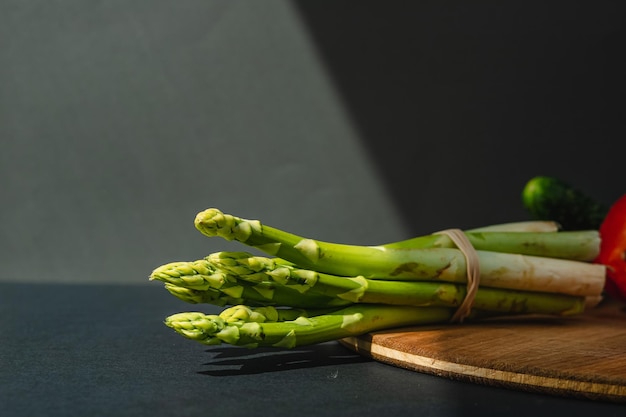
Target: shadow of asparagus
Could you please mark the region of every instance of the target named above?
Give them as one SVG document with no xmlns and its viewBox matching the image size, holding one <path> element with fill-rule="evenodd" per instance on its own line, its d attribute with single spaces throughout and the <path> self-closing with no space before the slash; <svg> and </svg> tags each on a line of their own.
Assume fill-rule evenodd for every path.
<svg viewBox="0 0 626 417">
<path fill-rule="evenodd" d="M 265 348 L 248 349 L 240 347 L 231 346 L 210 348 L 207 352 L 214 356 L 205 365 L 211 368 L 197 373 L 214 376 L 247 375 L 298 369 L 367 362 L 372 360 L 349 350 L 337 342 L 329 342 L 320 344 L 293 349 Z"/>
</svg>

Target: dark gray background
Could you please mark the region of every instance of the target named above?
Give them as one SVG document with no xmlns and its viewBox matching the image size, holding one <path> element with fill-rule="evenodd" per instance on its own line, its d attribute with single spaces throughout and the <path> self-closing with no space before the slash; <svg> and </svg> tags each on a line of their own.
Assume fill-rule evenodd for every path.
<svg viewBox="0 0 626 417">
<path fill-rule="evenodd" d="M 608 203 L 624 192 L 624 22 L 623 1 L 556 2 L 338 1 L 8 1 L 0 2 L 0 172 L 2 207 L 0 214 L 0 261 L 5 281 L 146 283 L 148 273 L 163 262 L 196 259 L 212 251 L 241 247 L 202 237 L 192 226 L 196 212 L 212 206 L 314 238 L 349 243 L 376 244 L 451 227 L 469 227 L 527 218 L 519 200 L 522 187 L 531 176 L 542 174 L 559 176 Z"/>
</svg>

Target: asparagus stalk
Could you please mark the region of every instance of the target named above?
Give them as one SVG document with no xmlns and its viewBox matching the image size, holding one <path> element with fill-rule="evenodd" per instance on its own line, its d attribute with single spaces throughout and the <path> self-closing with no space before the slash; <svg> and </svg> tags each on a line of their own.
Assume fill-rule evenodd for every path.
<svg viewBox="0 0 626 417">
<path fill-rule="evenodd" d="M 467 282 L 465 256 L 457 249 L 442 246 L 450 239 L 445 236 L 431 235 L 400 243 L 377 246 L 364 246 L 330 243 L 302 237 L 262 224 L 257 220 L 248 220 L 223 213 L 216 209 L 209 209 L 197 214 L 195 221 L 196 228 L 206 236 L 219 236 L 228 240 L 235 240 L 273 256 L 281 258 L 303 268 L 340 276 L 361 276 L 372 279 L 438 281 L 460 283 Z M 599 239 L 596 231 L 572 232 L 567 234 L 544 232 L 533 234 L 534 241 L 529 245 L 527 232 L 480 232 L 468 237 L 477 250 L 481 273 L 481 286 L 529 291 L 560 293 L 577 296 L 596 296 L 603 291 L 605 273 L 604 266 L 576 259 L 562 259 L 524 254 L 529 248 L 541 246 L 541 254 L 548 250 L 555 257 L 554 238 L 562 235 L 565 242 L 574 237 L 576 242 L 572 247 L 585 247 L 586 258 L 596 253 L 599 247 Z M 491 251 L 505 246 L 510 250 L 515 249 L 514 254 Z M 518 238 L 518 246 L 512 243 Z M 541 241 L 547 235 L 550 239 Z M 585 239 L 578 240 L 582 234 Z"/>
<path fill-rule="evenodd" d="M 599 252 L 600 239 L 598 231 L 592 230 L 585 231 L 533 232 L 520 232 L 508 231 L 464 232 L 473 247 L 480 250 L 517 254 L 582 261 L 593 261 L 597 256 Z M 453 248 L 454 244 L 448 236 L 434 234 L 386 244 L 381 246 L 389 249 L 447 248 Z"/>
<path fill-rule="evenodd" d="M 379 330 L 449 321 L 467 294 L 466 258 L 447 235 L 433 234 L 376 246 L 345 245 L 309 239 L 264 225 L 256 220 L 247 220 L 223 213 L 215 208 L 197 214 L 195 226 L 203 234 L 238 241 L 275 257 L 254 256 L 246 252 L 218 252 L 198 261 L 169 263 L 154 270 L 149 279 L 165 282 L 165 289 L 178 298 L 193 304 L 206 303 L 222 306 L 232 305 L 217 316 L 196 312 L 179 313 L 166 318 L 165 324 L 186 337 L 208 345 L 225 343 L 250 347 L 269 346 L 289 348 L 339 339 Z M 470 318 L 490 317 L 494 315 L 528 313 L 569 315 L 579 313 L 600 298 L 604 284 L 605 267 L 591 263 L 600 248 L 598 231 L 559 232 L 555 222 L 519 222 L 469 230 L 464 233 L 477 251 L 481 282 L 473 302 Z"/>
<path fill-rule="evenodd" d="M 454 243 L 445 235 L 432 234 L 375 246 L 359 246 L 326 242 L 307 238 L 266 225 L 257 220 L 249 220 L 224 213 L 215 208 L 210 208 L 197 214 L 194 223 L 199 231 L 208 237 L 219 236 L 227 240 L 235 240 L 256 248 L 271 255 L 277 256 L 295 263 L 311 262 L 316 252 L 326 253 L 377 250 L 381 248 L 395 249 L 455 248 Z M 464 233 L 476 250 L 490 251 L 583 261 L 591 261 L 598 257 L 600 238 L 597 230 L 559 232 L 555 231 L 547 232 L 555 227 L 554 223 L 519 222 L 473 229 Z"/>
<path fill-rule="evenodd" d="M 535 220 L 531 221 L 524 221 L 496 224 L 471 229 L 467 232 L 556 232 L 560 230 L 560 226 L 556 221 L 542 220 Z"/>
<path fill-rule="evenodd" d="M 219 315 L 224 320 L 229 323 L 238 322 L 279 322 L 292 321 L 302 317 L 310 317 L 333 313 L 343 308 L 315 309 L 289 308 L 277 308 L 272 306 L 254 307 L 243 305 L 234 305 L 222 311 Z"/>
<path fill-rule="evenodd" d="M 207 315 L 200 312 L 187 312 L 171 315 L 165 319 L 165 324 L 183 336 L 207 345 L 227 344 L 251 348 L 262 347 L 270 347 L 291 348 L 335 340 L 350 336 L 355 336 L 378 330 L 400 327 L 444 322 L 450 319 L 453 312 L 446 308 L 426 308 L 402 306 L 376 305 L 360 305 L 347 307 L 335 312 L 308 317 L 300 316 L 292 320 L 282 321 L 264 321 L 258 318 L 252 321 L 238 319 L 230 321 L 219 315 Z"/>
<path fill-rule="evenodd" d="M 305 295 L 330 297 L 355 303 L 402 305 L 441 307 L 459 307 L 467 294 L 467 288 L 463 285 L 448 283 L 421 281 L 392 281 L 367 279 L 362 276 L 350 277 L 340 277 L 315 271 L 303 269 L 277 262 L 273 259 L 249 254 L 245 252 L 216 252 L 205 258 L 215 268 L 237 276 L 241 279 L 253 282 L 273 282 L 278 286 L 292 288 Z M 582 313 L 585 307 L 585 298 L 562 294 L 500 289 L 480 286 L 475 296 L 473 306 L 478 310 L 512 314 L 527 313 L 568 315 Z M 293 307 L 299 307 L 294 303 L 289 303 Z"/>
<path fill-rule="evenodd" d="M 304 294 L 296 289 L 266 281 L 243 280 L 228 271 L 218 270 L 206 258 L 190 262 L 172 262 L 156 268 L 150 275 L 149 279 L 165 282 L 165 287 L 171 294 L 184 301 L 191 303 L 206 303 L 220 306 L 246 303 L 255 306 L 280 305 L 293 306 L 302 308 L 329 307 L 336 307 L 349 305 L 350 301 L 321 294 Z"/>
</svg>

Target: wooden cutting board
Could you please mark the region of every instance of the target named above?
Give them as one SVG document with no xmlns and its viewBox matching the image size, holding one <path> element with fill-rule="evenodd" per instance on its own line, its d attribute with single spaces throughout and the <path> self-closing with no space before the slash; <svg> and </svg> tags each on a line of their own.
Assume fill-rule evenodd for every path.
<svg viewBox="0 0 626 417">
<path fill-rule="evenodd" d="M 623 304 L 606 303 L 581 316 L 565 318 L 531 316 L 496 319 L 480 322 L 419 327 L 377 332 L 357 337 L 342 339 L 341 343 L 359 353 L 385 363 L 420 372 L 483 384 L 557 395 L 579 397 L 595 400 L 626 402 L 626 309 Z"/>
</svg>

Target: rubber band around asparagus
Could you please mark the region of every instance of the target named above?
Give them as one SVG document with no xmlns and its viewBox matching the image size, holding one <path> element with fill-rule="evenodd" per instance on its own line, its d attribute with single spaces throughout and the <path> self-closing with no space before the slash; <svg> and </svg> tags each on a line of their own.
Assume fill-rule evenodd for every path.
<svg viewBox="0 0 626 417">
<path fill-rule="evenodd" d="M 452 322 L 461 322 L 470 315 L 473 303 L 479 286 L 480 278 L 480 274 L 479 259 L 475 249 L 461 229 L 447 229 L 436 233 L 448 236 L 463 254 L 466 260 L 467 276 L 467 292 L 463 301 L 451 319 Z"/>
</svg>

